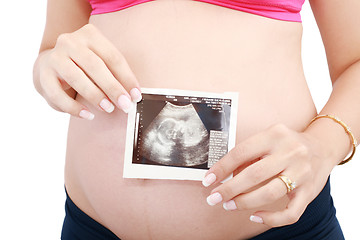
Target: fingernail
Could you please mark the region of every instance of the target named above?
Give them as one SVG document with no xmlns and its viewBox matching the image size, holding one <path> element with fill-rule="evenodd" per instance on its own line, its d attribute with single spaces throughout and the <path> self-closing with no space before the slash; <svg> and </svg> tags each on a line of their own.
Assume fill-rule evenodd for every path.
<svg viewBox="0 0 360 240">
<path fill-rule="evenodd" d="M 101 108 L 105 110 L 106 112 L 111 113 L 114 109 L 115 107 L 114 106 L 108 99 L 104 98 L 100 103 Z"/>
<path fill-rule="evenodd" d="M 86 110 L 81 110 L 79 114 L 80 117 L 88 120 L 93 120 L 94 118 L 94 114 Z"/>
<path fill-rule="evenodd" d="M 121 95 L 118 99 L 118 103 L 122 110 L 126 113 L 128 113 L 130 111 L 134 104 L 135 103 L 131 102 L 130 98 L 125 95 Z"/>
<path fill-rule="evenodd" d="M 142 97 L 141 93 L 138 88 L 134 88 L 130 90 L 130 94 L 133 102 L 137 102 L 141 101 Z"/>
<path fill-rule="evenodd" d="M 223 208 L 228 211 L 230 210 L 234 210 L 238 208 L 237 207 L 234 201 L 235 200 L 231 200 L 227 202 L 224 202 L 223 204 Z"/>
<path fill-rule="evenodd" d="M 263 219 L 261 217 L 252 215 L 250 217 L 250 221 L 257 223 L 261 223 L 262 224 L 263 223 Z"/>
<path fill-rule="evenodd" d="M 212 184 L 216 181 L 216 175 L 213 173 L 208 174 L 203 180 L 202 183 L 205 187 L 207 187 Z"/>
<path fill-rule="evenodd" d="M 222 201 L 222 197 L 220 193 L 216 192 L 217 193 L 214 193 L 207 197 L 207 203 L 211 206 L 213 206 Z"/>
</svg>

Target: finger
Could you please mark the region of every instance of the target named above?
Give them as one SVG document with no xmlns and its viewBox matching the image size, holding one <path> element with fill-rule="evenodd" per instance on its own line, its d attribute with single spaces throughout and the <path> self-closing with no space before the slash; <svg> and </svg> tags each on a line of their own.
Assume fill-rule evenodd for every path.
<svg viewBox="0 0 360 240">
<path fill-rule="evenodd" d="M 284 210 L 280 211 L 273 212 L 267 211 L 260 211 L 253 214 L 250 218 L 252 221 L 265 224 L 271 227 L 276 227 L 293 224 L 297 222 L 305 210 L 308 204 L 307 198 L 306 197 L 307 195 L 304 189 L 298 189 L 298 191 L 289 194 L 290 200 L 289 204 Z"/>
<path fill-rule="evenodd" d="M 265 185 L 253 191 L 246 193 L 240 195 L 229 201 L 224 202 L 223 206 L 225 210 L 245 210 L 258 208 L 263 206 L 274 202 L 285 196 L 288 192 L 286 187 L 282 180 L 277 177 Z"/>
<path fill-rule="evenodd" d="M 284 162 L 277 160 L 281 157 L 273 155 L 271 155 L 261 160 L 260 160 L 244 169 L 244 170 L 230 180 L 212 190 L 212 194 L 216 192 L 222 196 L 223 201 L 227 201 L 231 199 L 240 194 L 241 194 L 263 182 L 277 175 L 284 170 L 285 167 L 283 163 Z"/>
<path fill-rule="evenodd" d="M 131 96 L 133 101 L 137 102 L 141 100 L 140 87 L 138 81 L 125 58 L 117 48 L 104 36 L 100 32 L 97 28 L 90 24 L 87 24 L 85 28 L 89 35 L 87 39 L 87 44 L 90 49 L 98 56 L 102 59 L 107 67 L 111 72 L 114 77 L 119 81 L 124 88 Z"/>
<path fill-rule="evenodd" d="M 112 104 L 107 98 L 105 94 L 90 80 L 87 76 L 74 62 L 69 59 L 65 59 L 62 64 L 58 66 L 58 73 L 59 77 L 65 81 L 83 97 L 92 104 L 98 108 L 104 110 L 109 113 L 110 113 L 114 110 L 114 106 Z"/>
<path fill-rule="evenodd" d="M 109 70 L 105 64 L 95 53 L 84 47 L 79 47 L 78 49 L 73 51 L 70 55 L 72 59 L 101 90 L 104 94 L 105 93 L 110 100 L 126 113 L 134 106 L 133 102 L 131 101 L 131 97 L 126 90 L 112 74 Z"/>
<path fill-rule="evenodd" d="M 108 97 L 115 104 L 126 113 L 130 111 L 130 110 L 134 105 L 131 98 L 132 98 L 125 88 L 121 85 L 125 82 L 119 82 L 113 75 L 109 70 L 103 60 L 98 57 L 95 53 L 81 45 L 75 49 L 70 52 L 70 57 L 86 74 Z M 131 90 L 133 95 L 134 90 Z M 137 101 L 140 99 L 136 99 Z"/>
<path fill-rule="evenodd" d="M 71 114 L 73 116 L 80 117 L 88 120 L 92 120 L 94 118 L 94 114 L 90 112 L 87 108 L 69 96 L 62 88 L 60 83 L 54 74 L 50 74 L 46 77 L 46 81 L 43 81 L 42 87 L 46 93 L 46 99 L 49 103 L 49 104 L 54 105 L 59 109 L 64 112 Z"/>
<path fill-rule="evenodd" d="M 229 176 L 235 170 L 244 164 L 255 159 L 262 157 L 270 151 L 272 143 L 272 136 L 269 131 L 263 131 L 252 136 L 241 142 L 237 145 L 230 151 L 221 159 L 210 168 L 205 177 L 202 184 L 206 187 L 214 183 L 220 182 Z"/>
</svg>

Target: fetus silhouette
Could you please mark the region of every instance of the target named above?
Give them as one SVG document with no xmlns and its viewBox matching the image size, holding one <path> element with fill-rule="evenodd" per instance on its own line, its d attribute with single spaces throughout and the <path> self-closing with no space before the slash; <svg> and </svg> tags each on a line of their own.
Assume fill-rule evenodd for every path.
<svg viewBox="0 0 360 240">
<path fill-rule="evenodd" d="M 199 117 L 193 105 L 191 104 L 180 106 L 168 102 L 143 133 L 143 142 L 140 154 L 151 161 L 161 164 L 173 166 L 194 166 L 206 163 L 208 160 L 209 138 L 209 134 L 203 123 Z"/>
</svg>

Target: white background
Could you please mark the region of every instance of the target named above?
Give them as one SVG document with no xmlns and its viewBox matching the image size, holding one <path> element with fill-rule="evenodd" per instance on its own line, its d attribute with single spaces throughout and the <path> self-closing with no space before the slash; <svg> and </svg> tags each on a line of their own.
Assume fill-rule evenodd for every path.
<svg viewBox="0 0 360 240">
<path fill-rule="evenodd" d="M 1 102 L 0 135 L 1 142 L 0 149 L 0 239 L 33 239 L 40 240 L 59 239 L 64 215 L 64 204 L 65 196 L 63 182 L 63 173 L 68 121 L 69 117 L 50 108 L 47 104 L 35 90 L 32 81 L 32 65 L 36 58 L 41 39 L 46 17 L 46 0 L 27 1 L 23 0 L 16 1 L 3 1 L 1 7 L 0 22 L 1 26 L 0 49 Z M 329 77 L 322 43 L 308 3 L 306 2 L 303 8 L 302 15 L 304 28 L 303 45 L 303 58 L 306 77 L 318 111 L 324 106 L 331 92 L 331 85 Z M 347 240 L 353 240 L 360 239 L 360 233 L 358 227 L 360 196 L 357 192 L 358 188 L 358 176 L 360 168 L 360 149 L 351 162 L 343 166 L 336 167 L 332 175 L 332 192 L 337 210 L 337 214 Z"/>
</svg>

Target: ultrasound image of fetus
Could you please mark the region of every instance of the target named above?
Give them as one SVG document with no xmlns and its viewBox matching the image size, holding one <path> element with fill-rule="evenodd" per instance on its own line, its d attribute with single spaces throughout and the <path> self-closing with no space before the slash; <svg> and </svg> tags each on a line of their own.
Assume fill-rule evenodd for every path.
<svg viewBox="0 0 360 240">
<path fill-rule="evenodd" d="M 189 104 L 184 106 L 180 106 L 167 102 L 165 106 L 150 124 L 147 129 L 143 132 L 143 141 L 140 154 L 151 161 L 161 164 L 171 166 L 194 166 L 206 163 L 208 160 L 209 136 L 208 132 L 198 115 L 193 105 Z"/>
</svg>

